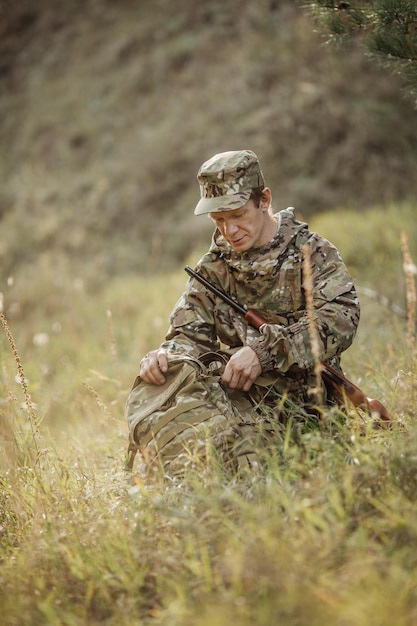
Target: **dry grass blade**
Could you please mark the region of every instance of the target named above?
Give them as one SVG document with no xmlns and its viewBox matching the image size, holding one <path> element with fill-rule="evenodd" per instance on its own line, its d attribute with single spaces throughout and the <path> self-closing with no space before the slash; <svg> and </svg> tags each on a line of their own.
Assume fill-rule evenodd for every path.
<svg viewBox="0 0 417 626">
<path fill-rule="evenodd" d="M 38 419 L 33 404 L 29 391 L 22 363 L 11 331 L 5 316 L 1 311 L 0 313 L 0 317 L 4 330 L 12 351 L 17 367 L 19 382 L 21 383 L 25 402 L 25 406 L 28 416 L 33 436 L 35 447 L 38 454 L 39 454 L 39 449 L 37 443 L 37 439 L 40 435 L 38 425 Z"/>
<path fill-rule="evenodd" d="M 416 304 L 417 300 L 416 296 L 415 277 L 417 270 L 416 266 L 412 260 L 409 248 L 408 237 L 405 231 L 402 231 L 401 236 L 401 241 L 403 260 L 403 269 L 405 277 L 406 287 L 407 311 L 407 343 L 411 365 L 413 363 L 415 354 L 415 334 L 416 312 Z"/>
<path fill-rule="evenodd" d="M 108 329 L 110 340 L 110 353 L 114 364 L 116 379 L 119 382 L 121 377 L 120 370 L 116 339 L 114 330 L 112 310 L 108 304 L 106 310 L 107 319 L 108 323 Z"/>
<path fill-rule="evenodd" d="M 319 404 L 322 404 L 323 398 L 323 392 L 321 382 L 321 374 L 323 367 L 321 363 L 320 345 L 319 336 L 316 319 L 314 312 L 313 287 L 310 252 L 310 246 L 306 244 L 302 248 L 303 258 L 303 286 L 305 291 L 306 301 L 306 308 L 311 344 L 311 349 L 314 360 L 314 371 L 316 382 L 316 387 L 309 390 L 309 393 L 316 395 Z"/>
<path fill-rule="evenodd" d="M 113 420 L 114 419 L 110 410 L 102 400 L 99 395 L 96 391 L 88 382 L 84 381 L 82 381 L 82 383 L 95 399 L 98 405 L 102 410 L 106 416 Z"/>
<path fill-rule="evenodd" d="M 372 289 L 358 285 L 356 288 L 357 293 L 364 295 L 374 300 L 387 308 L 402 319 L 407 319 L 407 312 L 390 299 Z"/>
</svg>

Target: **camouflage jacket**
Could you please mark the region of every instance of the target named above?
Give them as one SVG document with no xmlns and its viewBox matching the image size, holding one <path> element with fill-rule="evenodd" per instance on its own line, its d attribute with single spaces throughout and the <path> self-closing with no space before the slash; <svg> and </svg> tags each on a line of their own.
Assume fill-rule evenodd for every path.
<svg viewBox="0 0 417 626">
<path fill-rule="evenodd" d="M 197 358 L 207 352 L 216 352 L 225 348 L 232 351 L 246 345 L 254 349 L 261 363 L 263 375 L 287 390 L 306 385 L 311 378 L 314 360 L 311 348 L 311 334 L 307 318 L 303 280 L 302 247 L 308 242 L 310 249 L 310 262 L 312 275 L 314 312 L 320 347 L 320 360 L 339 368 L 340 354 L 350 346 L 355 335 L 359 319 L 359 304 L 352 279 L 338 251 L 330 242 L 309 230 L 307 224 L 295 220 L 293 208 L 278 212 L 279 226 L 277 234 L 269 243 L 242 253 L 234 251 L 216 229 L 209 250 L 198 263 L 196 269 L 199 273 L 238 302 L 262 316 L 267 322 L 260 331 L 250 326 L 242 316 L 210 292 L 194 278 L 190 278 L 170 317 L 170 327 L 163 345 L 169 352 L 189 354 Z"/>
</svg>

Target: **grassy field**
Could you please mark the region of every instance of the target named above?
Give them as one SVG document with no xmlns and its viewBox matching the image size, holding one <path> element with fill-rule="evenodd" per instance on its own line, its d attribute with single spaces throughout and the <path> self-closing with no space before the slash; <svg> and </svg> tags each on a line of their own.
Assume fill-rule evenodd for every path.
<svg viewBox="0 0 417 626">
<path fill-rule="evenodd" d="M 413 290 L 417 239 L 413 206 L 390 206 L 367 214 L 366 222 L 357 214 L 322 215 L 311 225 L 338 244 L 359 284 L 391 299 L 387 305 L 368 295 L 362 296 L 362 319 L 356 342 L 343 359 L 347 376 L 390 409 L 395 423 L 391 430 L 374 428 L 366 415 L 353 414 L 346 425 L 325 418 L 322 427 L 295 442 L 289 433 L 274 455 L 265 455 L 265 466 L 237 479 L 214 465 L 191 468 L 181 482 L 145 474 L 139 462 L 131 475 L 123 470 L 128 437 L 123 407 L 141 355 L 162 340 L 169 313 L 187 277 L 181 269 L 166 275 L 118 277 L 97 293 L 89 293 L 81 281 L 63 269 L 58 282 L 55 268 L 45 266 L 43 274 L 11 277 L 2 298 L 4 312 L 0 340 L 0 432 L 2 444 L 0 506 L 0 588 L 1 622 L 8 625 L 114 625 L 151 624 L 169 626 L 273 625 L 410 626 L 417 623 L 417 523 L 415 513 L 417 494 L 417 428 L 414 420 L 416 385 Z M 405 261 L 400 232 L 407 232 L 411 258 Z M 188 258 L 191 265 L 201 255 L 198 251 Z M 398 308 L 408 314 L 408 323 Z"/>
<path fill-rule="evenodd" d="M 417 528 L 415 505 L 417 499 L 415 302 L 413 296 L 417 255 L 417 224 L 414 204 L 417 186 L 415 105 L 404 94 L 397 76 L 374 66 L 357 44 L 338 50 L 323 46 L 301 2 L 260 0 L 254 3 L 208 1 L 190 6 L 189 0 L 37 2 L 0 2 L 0 313 L 0 622 L 10 626 L 133 626 L 289 625 L 316 626 L 411 626 L 417 623 Z M 189 219 L 198 194 L 196 171 L 214 152 L 246 146 L 259 154 L 278 209 L 293 204 L 303 219 L 338 246 L 358 285 L 363 313 L 356 341 L 343 357 L 346 375 L 390 410 L 395 421 L 392 430 L 375 429 L 366 416 L 353 413 L 345 425 L 326 415 L 320 428 L 295 441 L 290 433 L 251 475 L 232 477 L 214 464 L 192 468 L 180 482 L 146 474 L 138 461 L 132 474 L 124 470 L 128 431 L 123 410 L 142 355 L 162 341 L 170 312 L 187 278 L 181 266 L 197 262 L 209 236 L 207 221 Z M 411 258 L 403 258 L 407 240 Z"/>
</svg>

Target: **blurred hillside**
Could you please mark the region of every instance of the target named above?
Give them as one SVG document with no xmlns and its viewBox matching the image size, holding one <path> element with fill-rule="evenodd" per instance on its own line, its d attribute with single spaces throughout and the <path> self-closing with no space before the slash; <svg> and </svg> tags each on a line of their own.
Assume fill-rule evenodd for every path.
<svg viewBox="0 0 417 626">
<path fill-rule="evenodd" d="M 411 198 L 417 194 L 417 112 L 404 93 L 398 78 L 372 64 L 358 47 L 331 49 L 324 46 L 301 2 L 272 0 L 244 3 L 233 0 L 124 0 L 20 1 L 0 3 L 0 244 L 1 286 L 10 274 L 38 275 L 44 271 L 79 277 L 91 287 L 111 275 L 172 267 L 185 259 L 193 246 L 204 248 L 212 228 L 206 219 L 191 215 L 199 194 L 196 177 L 199 165 L 217 151 L 247 147 L 257 151 L 273 193 L 276 210 L 292 204 L 305 219 L 322 210 L 350 207 L 361 210 Z"/>
</svg>

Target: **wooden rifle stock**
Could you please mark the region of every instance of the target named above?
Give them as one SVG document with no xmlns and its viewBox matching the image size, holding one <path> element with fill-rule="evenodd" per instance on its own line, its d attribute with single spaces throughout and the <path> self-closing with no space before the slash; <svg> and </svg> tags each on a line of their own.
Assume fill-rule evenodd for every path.
<svg viewBox="0 0 417 626">
<path fill-rule="evenodd" d="M 328 388 L 330 388 L 339 404 L 343 405 L 346 398 L 356 407 L 367 410 L 371 415 L 375 414 L 382 420 L 386 422 L 392 422 L 387 410 L 380 401 L 366 397 L 364 392 L 342 374 L 327 364 L 322 363 L 321 377 Z M 251 325 L 257 329 L 268 322 L 255 312 L 242 306 L 224 292 L 187 265 L 184 269 L 188 274 L 196 279 L 210 291 L 227 303 L 235 310 L 241 314 Z"/>
</svg>

